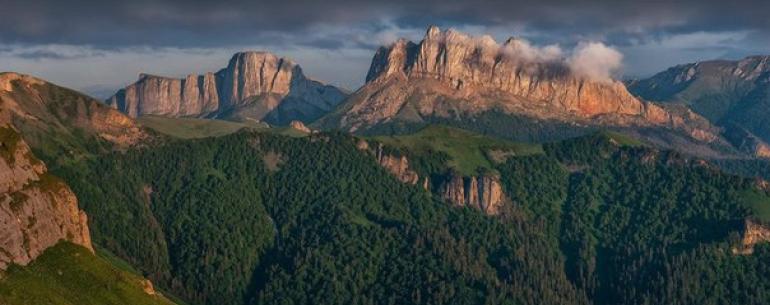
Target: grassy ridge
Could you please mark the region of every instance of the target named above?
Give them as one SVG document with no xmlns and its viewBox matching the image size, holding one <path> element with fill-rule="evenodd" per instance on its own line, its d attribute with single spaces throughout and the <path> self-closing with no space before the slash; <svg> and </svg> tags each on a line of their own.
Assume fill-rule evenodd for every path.
<svg viewBox="0 0 770 305">
<path fill-rule="evenodd" d="M 57 245 L 48 249 L 28 266 L 22 267 L 14 265 L 9 268 L 0 282 L 0 304 L 9 305 L 20 305 L 24 304 L 35 305 L 45 304 L 58 305 L 110 305 L 114 304 L 151 305 L 173 305 L 174 303 L 159 295 L 148 295 L 143 289 L 143 277 L 116 268 L 106 260 L 92 254 L 82 247 L 70 243 L 62 242 Z"/>
<path fill-rule="evenodd" d="M 770 198 L 766 193 L 755 190 L 745 190 L 741 193 L 743 201 L 747 208 L 749 208 L 753 216 L 764 222 L 770 222 Z"/>
<path fill-rule="evenodd" d="M 155 116 L 142 116 L 136 120 L 143 125 L 164 134 L 174 137 L 186 139 L 212 137 L 230 134 L 245 128 L 250 129 L 257 129 L 266 128 L 267 126 L 261 123 L 238 122 L 208 119 L 190 118 L 171 118 Z"/>
<path fill-rule="evenodd" d="M 542 153 L 541 145 L 533 144 L 518 143 L 486 136 L 461 129 L 440 125 L 430 125 L 413 134 L 396 136 L 378 136 L 373 139 L 392 146 L 406 148 L 416 153 L 443 152 L 450 156 L 449 166 L 464 174 L 473 175 L 479 168 L 492 169 L 494 160 L 500 158 L 504 159 L 509 156 L 523 156 Z"/>
<path fill-rule="evenodd" d="M 288 127 L 284 127 L 272 128 L 266 124 L 259 122 L 239 122 L 214 119 L 188 118 L 173 118 L 157 116 L 142 116 L 136 120 L 141 124 L 160 133 L 173 137 L 183 139 L 192 139 L 214 137 L 222 136 L 234 133 L 240 130 L 245 129 L 263 132 L 267 132 L 284 135 L 292 137 L 305 137 L 307 133 Z"/>
</svg>

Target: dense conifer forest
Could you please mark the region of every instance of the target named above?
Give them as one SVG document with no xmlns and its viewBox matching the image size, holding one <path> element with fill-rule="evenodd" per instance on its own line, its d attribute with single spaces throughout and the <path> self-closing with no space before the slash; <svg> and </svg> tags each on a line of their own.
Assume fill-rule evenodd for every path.
<svg viewBox="0 0 770 305">
<path fill-rule="evenodd" d="M 770 271 L 770 247 L 759 245 L 752 255 L 733 255 L 745 218 L 762 218 L 755 208 L 757 200 L 766 205 L 768 197 L 751 179 L 725 174 L 708 164 L 673 153 L 622 143 L 603 133 L 543 145 L 543 153 L 510 157 L 488 169 L 499 173 L 508 200 L 501 215 L 489 216 L 470 208 L 456 208 L 420 186 L 401 183 L 376 163 L 373 153 L 356 148 L 358 139 L 345 134 L 323 133 L 302 137 L 290 137 L 261 132 L 245 131 L 222 137 L 188 140 L 171 140 L 164 144 L 126 151 L 57 168 L 55 173 L 68 181 L 88 214 L 95 242 L 131 263 L 160 286 L 191 304 L 682 304 L 763 304 L 770 295 L 770 284 L 760 280 Z M 423 175 L 440 175 L 448 170 L 446 154 L 403 150 Z"/>
</svg>

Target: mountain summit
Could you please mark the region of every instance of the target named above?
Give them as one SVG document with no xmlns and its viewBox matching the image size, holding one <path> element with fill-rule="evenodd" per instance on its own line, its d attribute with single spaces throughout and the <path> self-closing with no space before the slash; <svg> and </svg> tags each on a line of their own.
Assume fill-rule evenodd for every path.
<svg viewBox="0 0 770 305">
<path fill-rule="evenodd" d="M 589 126 L 637 126 L 674 128 L 700 140 L 710 141 L 716 139 L 707 125 L 705 129 L 692 127 L 686 123 L 691 120 L 703 121 L 696 115 L 687 113 L 675 115 L 655 104 L 639 100 L 629 93 L 621 82 L 606 78 L 593 77 L 581 71 L 555 47 L 539 49 L 520 39 L 511 38 L 501 45 L 488 36 L 473 37 L 451 29 L 443 31 L 433 25 L 427 31 L 423 40 L 417 43 L 401 39 L 387 47 L 381 47 L 375 54 L 364 86 L 349 97 L 337 111 L 320 122 L 325 127 L 359 131 L 397 122 L 419 123 L 438 118 L 478 117 L 492 112 L 542 121 L 554 121 Z"/>
<path fill-rule="evenodd" d="M 156 115 L 174 117 L 209 117 L 263 120 L 271 123 L 284 125 L 293 120 L 312 121 L 330 110 L 346 97 L 346 93 L 338 88 L 308 78 L 304 75 L 300 66 L 288 59 L 265 52 L 241 52 L 232 56 L 227 67 L 215 73 L 210 72 L 203 75 L 189 75 L 183 79 L 170 78 L 145 74 L 141 74 L 138 81 L 121 90 L 108 100 L 108 104 L 133 117 L 144 115 Z"/>
</svg>

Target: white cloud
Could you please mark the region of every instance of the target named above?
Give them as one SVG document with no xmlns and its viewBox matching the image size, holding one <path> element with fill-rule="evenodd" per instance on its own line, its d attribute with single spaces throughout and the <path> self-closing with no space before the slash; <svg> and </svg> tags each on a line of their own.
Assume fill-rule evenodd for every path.
<svg viewBox="0 0 770 305">
<path fill-rule="evenodd" d="M 532 45 L 529 41 L 521 39 L 516 39 L 504 45 L 501 49 L 502 52 L 511 58 L 520 60 L 526 62 L 547 62 L 559 60 L 563 57 L 563 51 L 559 45 L 549 45 L 542 47 Z"/>
<path fill-rule="evenodd" d="M 570 57 L 566 59 L 566 63 L 573 73 L 579 76 L 591 79 L 595 81 L 602 81 L 607 82 L 611 81 L 613 76 L 618 72 L 622 66 L 623 54 L 611 47 L 609 47 L 600 42 L 584 42 L 578 44 L 572 53 Z"/>
</svg>

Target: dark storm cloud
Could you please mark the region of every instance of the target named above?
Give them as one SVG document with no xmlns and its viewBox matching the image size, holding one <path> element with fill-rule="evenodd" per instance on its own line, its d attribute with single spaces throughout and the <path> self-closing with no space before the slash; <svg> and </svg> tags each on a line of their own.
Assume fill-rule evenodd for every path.
<svg viewBox="0 0 770 305">
<path fill-rule="evenodd" d="M 65 53 L 52 50 L 32 50 L 19 52 L 13 54 L 17 57 L 25 59 L 39 60 L 44 59 L 75 59 L 98 56 L 104 56 L 104 52 L 95 51 L 72 53 Z"/>
<path fill-rule="evenodd" d="M 219 69 L 234 52 L 245 50 L 267 50 L 294 59 L 312 77 L 354 89 L 362 84 L 374 50 L 401 37 L 419 41 L 428 25 L 435 24 L 443 28 L 452 27 L 475 35 L 488 34 L 499 40 L 518 35 L 536 46 L 559 44 L 567 54 L 581 42 L 600 41 L 624 54 L 622 73 L 633 76 L 649 75 L 676 64 L 716 58 L 737 58 L 748 55 L 770 53 L 770 0 L 666 0 L 598 0 L 594 1 L 566 0 L 525 1 L 521 0 L 331 0 L 315 1 L 299 0 L 125 0 L 0 0 L 0 69 L 25 72 L 100 95 L 104 88 L 119 88 L 132 81 L 142 72 L 164 75 L 177 76 Z"/>
<path fill-rule="evenodd" d="M 0 43 L 40 44 L 44 43 L 83 44 L 106 48 L 137 45 L 158 46 L 203 47 L 252 43 L 294 44 L 316 46 L 324 49 L 349 47 L 348 37 L 329 37 L 320 28 L 331 26 L 356 27 L 376 33 L 380 22 L 387 20 L 399 27 L 423 28 L 428 24 L 498 26 L 525 26 L 552 40 L 609 37 L 620 44 L 654 38 L 658 35 L 703 31 L 753 30 L 762 33 L 757 36 L 767 38 L 770 30 L 770 0 L 722 1 L 569 1 L 565 0 L 517 1 L 446 1 L 434 0 L 348 1 L 342 0 L 308 1 L 274 0 L 250 1 L 171 0 L 159 1 L 142 0 L 128 1 L 80 0 L 0 0 Z"/>
</svg>

